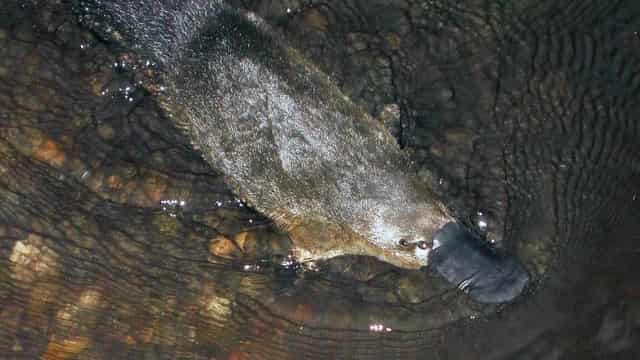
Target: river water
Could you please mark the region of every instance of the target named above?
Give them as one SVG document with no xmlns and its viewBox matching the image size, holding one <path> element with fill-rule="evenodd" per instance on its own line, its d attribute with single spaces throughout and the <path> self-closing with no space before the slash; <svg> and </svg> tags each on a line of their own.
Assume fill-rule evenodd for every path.
<svg viewBox="0 0 640 360">
<path fill-rule="evenodd" d="M 403 1 L 381 2 L 351 1 L 231 1 L 233 5 L 256 12 L 335 79 L 345 92 L 388 125 L 428 179 L 470 225 L 485 228 L 487 240 L 521 258 L 535 281 L 526 294 L 509 305 L 478 305 L 429 270 L 407 271 L 361 256 L 300 265 L 288 257 L 291 241 L 265 218 L 247 207 L 224 185 L 223 175 L 210 168 L 137 82 L 129 59 L 78 25 L 68 1 L 8 1 L 0 7 L 0 359 L 345 359 L 349 358 L 490 359 L 628 359 L 640 357 L 640 284 L 637 278 L 640 234 L 640 150 L 638 112 L 640 29 L 636 6 L 630 1 L 539 2 L 515 1 Z"/>
</svg>

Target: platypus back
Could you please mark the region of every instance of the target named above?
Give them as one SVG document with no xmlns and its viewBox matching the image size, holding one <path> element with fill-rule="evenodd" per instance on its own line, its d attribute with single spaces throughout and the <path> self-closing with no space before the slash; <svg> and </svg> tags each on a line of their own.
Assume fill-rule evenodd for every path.
<svg viewBox="0 0 640 360">
<path fill-rule="evenodd" d="M 81 0 L 78 5 L 82 20 L 101 34 L 157 64 L 160 74 L 157 85 L 163 89 L 158 96 L 163 107 L 174 121 L 186 130 L 195 147 L 199 148 L 207 161 L 227 176 L 228 182 L 240 197 L 289 232 L 302 260 L 325 258 L 346 254 L 371 255 L 403 267 L 414 268 L 426 265 L 432 235 L 452 218 L 431 192 L 412 176 L 408 160 L 386 129 L 341 93 L 328 77 L 291 48 L 254 15 L 240 13 L 219 1 L 200 0 L 98 1 Z"/>
</svg>

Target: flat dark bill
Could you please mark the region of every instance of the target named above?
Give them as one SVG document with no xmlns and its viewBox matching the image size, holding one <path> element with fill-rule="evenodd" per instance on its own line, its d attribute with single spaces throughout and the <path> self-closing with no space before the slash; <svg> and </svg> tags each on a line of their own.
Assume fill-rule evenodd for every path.
<svg viewBox="0 0 640 360">
<path fill-rule="evenodd" d="M 451 222 L 442 227 L 434 237 L 434 249 L 430 256 L 430 267 L 434 269 L 449 282 L 454 284 L 469 295 L 474 300 L 483 303 L 499 303 L 508 302 L 520 295 L 530 279 L 525 268 L 515 256 L 511 256 L 499 254 L 484 241 L 457 223 Z"/>
</svg>

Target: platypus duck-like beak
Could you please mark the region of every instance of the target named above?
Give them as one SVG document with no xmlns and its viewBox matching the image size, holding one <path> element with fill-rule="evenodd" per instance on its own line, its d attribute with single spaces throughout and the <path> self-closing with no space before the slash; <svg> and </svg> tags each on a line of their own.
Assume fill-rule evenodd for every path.
<svg viewBox="0 0 640 360">
<path fill-rule="evenodd" d="M 429 266 L 434 269 L 449 282 L 454 284 L 478 302 L 485 303 L 499 303 L 508 302 L 520 295 L 529 281 L 529 276 L 525 268 L 515 256 L 500 254 L 486 242 L 456 222 L 448 222 L 435 235 L 433 239 L 433 248 L 430 254 Z"/>
</svg>

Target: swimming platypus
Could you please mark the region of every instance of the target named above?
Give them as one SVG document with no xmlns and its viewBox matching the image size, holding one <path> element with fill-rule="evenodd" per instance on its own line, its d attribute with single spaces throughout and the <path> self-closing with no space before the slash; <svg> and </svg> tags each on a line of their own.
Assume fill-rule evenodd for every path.
<svg viewBox="0 0 640 360">
<path fill-rule="evenodd" d="M 289 234 L 294 244 L 296 257 L 299 261 L 324 259 L 342 255 L 370 255 L 403 268 L 418 268 L 428 265 L 435 234 L 447 224 L 456 221 L 451 211 L 417 176 L 406 155 L 384 127 L 342 93 L 329 77 L 289 46 L 254 14 L 239 12 L 218 0 L 155 0 L 139 1 L 117 0 L 79 0 L 77 5 L 81 21 L 100 34 L 155 64 L 158 76 L 152 86 L 162 107 L 178 126 L 185 130 L 193 144 L 213 167 L 224 173 L 228 184 L 242 200 L 270 218 Z"/>
</svg>

